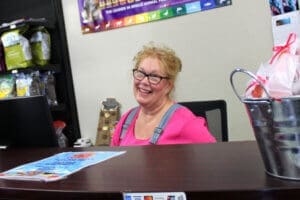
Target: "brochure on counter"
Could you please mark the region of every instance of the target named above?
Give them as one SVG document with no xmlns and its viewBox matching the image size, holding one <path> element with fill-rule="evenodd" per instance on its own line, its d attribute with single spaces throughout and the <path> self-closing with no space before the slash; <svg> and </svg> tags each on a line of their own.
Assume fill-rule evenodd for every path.
<svg viewBox="0 0 300 200">
<path fill-rule="evenodd" d="M 69 175 L 74 173 L 84 168 L 104 161 L 123 154 L 127 151 L 83 151 L 81 152 L 67 152 L 59 153 L 47 158 L 15 167 L 15 168 L 0 173 L 0 178 L 3 179 L 22 180 L 43 181 L 47 182 L 59 180 L 65 178 Z"/>
</svg>

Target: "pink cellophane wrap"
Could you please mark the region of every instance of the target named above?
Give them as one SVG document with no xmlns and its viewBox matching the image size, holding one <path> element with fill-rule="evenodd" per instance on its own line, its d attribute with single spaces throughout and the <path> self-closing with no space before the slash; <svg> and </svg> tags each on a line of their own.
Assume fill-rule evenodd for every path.
<svg viewBox="0 0 300 200">
<path fill-rule="evenodd" d="M 265 91 L 261 87 L 260 82 L 264 86 L 267 91 L 272 98 L 277 98 L 288 97 L 294 95 L 300 94 L 300 81 L 299 77 L 300 67 L 299 63 L 300 57 L 298 53 L 299 49 L 299 41 L 295 33 L 291 33 L 288 38 L 286 43 L 282 46 L 275 46 L 273 49 L 274 52 L 272 57 L 267 64 L 262 64 L 257 71 L 256 75 L 260 83 L 257 81 L 252 79 L 248 84 L 245 95 L 248 98 L 259 98 L 266 97 Z"/>
</svg>

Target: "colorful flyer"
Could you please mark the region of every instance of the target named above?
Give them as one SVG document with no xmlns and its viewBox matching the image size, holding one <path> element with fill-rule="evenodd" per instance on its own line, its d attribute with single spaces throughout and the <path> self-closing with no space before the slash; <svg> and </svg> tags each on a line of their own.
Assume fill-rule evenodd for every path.
<svg viewBox="0 0 300 200">
<path fill-rule="evenodd" d="M 39 181 L 43 181 L 47 182 L 59 180 L 65 178 L 69 175 L 74 173 L 84 168 L 104 161 L 123 154 L 126 152 L 124 151 L 84 151 L 82 152 L 66 152 L 60 153 L 44 159 L 22 165 L 1 173 L 0 174 L 0 179 L 24 180 Z"/>
<path fill-rule="evenodd" d="M 184 15 L 196 12 L 203 11 L 220 7 L 227 6 L 232 4 L 231 0 L 160 0 L 78 0 L 78 4 L 82 29 L 82 33 L 89 33 L 109 30 L 133 25 L 161 20 Z"/>
</svg>

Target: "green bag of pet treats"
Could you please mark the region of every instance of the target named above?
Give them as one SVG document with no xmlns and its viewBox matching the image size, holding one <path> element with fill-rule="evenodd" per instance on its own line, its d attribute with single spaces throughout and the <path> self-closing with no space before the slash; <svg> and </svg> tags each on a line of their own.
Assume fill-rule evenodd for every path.
<svg viewBox="0 0 300 200">
<path fill-rule="evenodd" d="M 33 58 L 33 62 L 38 65 L 43 66 L 49 63 L 50 57 L 51 48 L 50 43 L 50 35 L 46 28 L 42 26 L 40 26 L 33 29 L 32 28 L 33 33 L 30 38 L 31 49 Z"/>
<path fill-rule="evenodd" d="M 28 40 L 23 34 L 26 30 L 26 28 L 22 28 L 24 29 L 17 29 L 6 32 L 2 34 L 1 39 L 4 49 L 4 54 L 6 66 L 7 70 L 9 70 L 21 68 L 25 68 L 31 66 L 32 66 L 32 56 L 31 51 L 30 44 Z"/>
</svg>

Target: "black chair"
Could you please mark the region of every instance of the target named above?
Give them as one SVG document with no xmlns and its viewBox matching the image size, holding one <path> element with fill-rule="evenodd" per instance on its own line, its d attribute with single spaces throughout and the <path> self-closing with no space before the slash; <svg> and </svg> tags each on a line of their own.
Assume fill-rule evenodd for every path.
<svg viewBox="0 0 300 200">
<path fill-rule="evenodd" d="M 218 142 L 222 142 L 228 141 L 228 135 L 227 114 L 227 109 L 226 102 L 223 100 L 208 100 L 206 101 L 201 101 L 181 102 L 177 102 L 180 104 L 190 109 L 195 115 L 204 117 L 207 121 L 209 130 L 214 136 Z"/>
</svg>

